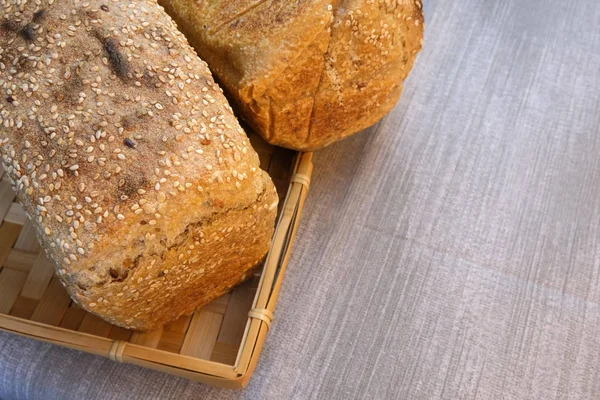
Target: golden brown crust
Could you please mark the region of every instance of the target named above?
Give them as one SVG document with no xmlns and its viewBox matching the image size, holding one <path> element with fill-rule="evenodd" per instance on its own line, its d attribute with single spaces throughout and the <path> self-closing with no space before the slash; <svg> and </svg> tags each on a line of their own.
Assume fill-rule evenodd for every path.
<svg viewBox="0 0 600 400">
<path fill-rule="evenodd" d="M 226 292 L 246 278 L 250 270 L 262 260 L 269 246 L 274 225 L 273 214 L 278 198 L 269 178 L 265 175 L 265 190 L 254 203 L 238 209 L 228 209 L 187 225 L 172 243 L 155 251 L 148 251 L 132 261 L 134 265 L 129 266 L 129 274 L 125 280 L 116 282 L 108 286 L 92 286 L 86 291 L 84 299 L 90 309 L 112 323 L 140 330 L 151 330 L 192 312 L 201 304 L 205 304 Z M 80 294 L 75 286 L 69 286 L 71 294 L 77 298 Z"/>
<path fill-rule="evenodd" d="M 301 0 L 290 2 L 278 0 L 224 0 L 213 2 L 189 0 L 158 0 L 178 23 L 198 52 L 239 106 L 245 119 L 271 143 L 299 150 L 315 150 L 372 125 L 391 109 L 399 97 L 405 79 L 421 46 L 423 30 L 423 18 L 420 0 Z"/>
<path fill-rule="evenodd" d="M 69 292 L 81 306 L 121 326 L 143 330 L 153 328 L 214 297 L 241 279 L 246 270 L 267 252 L 273 228 L 277 201 L 272 182 L 259 167 L 259 160 L 207 68 L 156 1 L 45 0 L 40 2 L 1 1 L 0 33 L 0 140 L 3 163 L 27 212 L 36 224 L 41 241 Z"/>
</svg>

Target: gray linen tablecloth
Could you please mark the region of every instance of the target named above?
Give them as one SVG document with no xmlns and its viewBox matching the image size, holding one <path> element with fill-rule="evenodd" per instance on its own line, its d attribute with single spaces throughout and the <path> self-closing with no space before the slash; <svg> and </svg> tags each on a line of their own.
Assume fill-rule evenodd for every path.
<svg viewBox="0 0 600 400">
<path fill-rule="evenodd" d="M 247 390 L 225 390 L 0 333 L 0 397 L 4 399 L 199 399 L 209 397 L 228 399 L 599 399 L 600 389 L 600 5 L 597 0 L 426 0 L 426 41 L 397 108 L 378 125 L 316 154 L 313 184 L 272 327 L 259 366 Z"/>
</svg>

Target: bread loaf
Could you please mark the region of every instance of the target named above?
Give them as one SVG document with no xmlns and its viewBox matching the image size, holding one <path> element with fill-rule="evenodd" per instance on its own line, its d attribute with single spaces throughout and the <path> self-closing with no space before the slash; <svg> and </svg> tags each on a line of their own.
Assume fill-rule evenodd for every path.
<svg viewBox="0 0 600 400">
<path fill-rule="evenodd" d="M 420 0 L 222 0 L 208 1 L 186 0 L 158 0 L 179 25 L 239 108 L 243 118 L 270 143 L 298 150 L 315 150 L 372 125 L 393 107 L 400 95 L 403 81 L 407 76 L 421 47 L 423 28 L 423 18 Z"/>
<path fill-rule="evenodd" d="M 156 1 L 74 0 L 2 1 L 0 29 L 0 140 L 3 165 L 29 217 L 34 221 L 41 243 L 56 265 L 56 273 L 75 301 L 83 308 L 121 327 L 143 330 L 156 328 L 219 296 L 241 280 L 263 258 L 269 247 L 276 214 L 277 196 L 270 178 L 259 167 L 259 160 L 208 69 Z"/>
</svg>

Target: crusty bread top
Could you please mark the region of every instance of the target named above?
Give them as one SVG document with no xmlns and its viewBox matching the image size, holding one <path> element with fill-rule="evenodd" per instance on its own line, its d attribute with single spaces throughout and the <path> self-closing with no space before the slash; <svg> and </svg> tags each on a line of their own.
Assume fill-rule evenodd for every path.
<svg viewBox="0 0 600 400">
<path fill-rule="evenodd" d="M 372 124 L 382 117 L 395 104 L 402 89 L 402 81 L 406 78 L 421 47 L 423 31 L 423 17 L 421 0 L 218 0 L 209 2 L 190 0 L 159 0 L 180 25 L 189 39 L 224 87 L 238 103 L 245 119 L 271 143 L 301 150 L 316 150 Z"/>
<path fill-rule="evenodd" d="M 62 279 L 83 292 L 91 286 L 122 279 L 122 274 L 140 253 L 139 244 L 147 251 L 170 245 L 188 224 L 230 209 L 239 209 L 254 203 L 266 189 L 264 173 L 259 168 L 259 161 L 205 63 L 199 59 L 167 15 L 155 1 L 41 0 L 36 1 L 2 0 L 0 8 L 0 127 L 0 140 L 3 163 L 29 216 L 36 221 L 42 243 L 59 267 L 58 272 Z M 102 260 L 109 252 L 123 252 L 123 265 L 109 265 Z"/>
</svg>

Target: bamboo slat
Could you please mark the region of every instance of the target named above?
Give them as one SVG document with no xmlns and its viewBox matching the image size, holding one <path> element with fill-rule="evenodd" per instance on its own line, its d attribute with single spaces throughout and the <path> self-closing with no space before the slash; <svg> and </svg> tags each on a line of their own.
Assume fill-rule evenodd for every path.
<svg viewBox="0 0 600 400">
<path fill-rule="evenodd" d="M 83 319 L 78 329 L 78 331 L 102 337 L 108 337 L 111 330 L 112 325 L 98 317 L 94 315 L 90 314 L 86 314 Z"/>
<path fill-rule="evenodd" d="M 24 319 L 30 319 L 38 305 L 39 301 L 37 300 L 19 296 L 14 303 L 10 311 L 10 315 Z"/>
<path fill-rule="evenodd" d="M 4 222 L 5 221 L 23 226 L 27 218 L 23 208 L 20 204 L 16 203 L 12 203 L 9 209 L 4 218 Z"/>
<path fill-rule="evenodd" d="M 161 337 L 163 333 L 163 327 L 154 331 L 146 332 L 134 332 L 131 337 L 130 342 L 132 343 L 151 348 L 157 348 Z"/>
<path fill-rule="evenodd" d="M 0 265 L 4 265 L 6 259 L 12 250 L 12 247 L 18 236 L 21 228 L 21 225 L 20 225 L 5 221 L 0 226 Z"/>
<path fill-rule="evenodd" d="M 66 312 L 71 301 L 70 298 L 57 278 L 53 278 L 41 298 L 30 320 L 54 326 L 58 325 Z"/>
<path fill-rule="evenodd" d="M 46 290 L 54 273 L 54 266 L 47 258 L 43 252 L 39 253 L 30 270 L 21 294 L 22 296 L 38 300 L 40 299 Z"/>
<path fill-rule="evenodd" d="M 32 252 L 38 254 L 41 250 L 41 249 L 36 237 L 36 233 L 31 221 L 27 220 L 23 226 L 16 242 L 13 247 L 15 249 Z"/>
<path fill-rule="evenodd" d="M 72 303 L 65 313 L 60 323 L 60 327 L 71 330 L 78 330 L 78 329 L 87 313 L 73 303 Z"/>
<path fill-rule="evenodd" d="M 181 354 L 203 359 L 210 359 L 214 346 L 223 318 L 222 314 L 202 310 L 198 310 L 194 315 L 188 329 L 188 333 L 185 338 L 180 353 Z"/>
<path fill-rule="evenodd" d="M 12 189 L 7 177 L 3 177 L 0 181 L 0 218 L 4 219 L 12 204 L 15 197 L 15 194 Z"/>
<path fill-rule="evenodd" d="M 26 273 L 20 271 L 9 269 L 3 269 L 0 273 L 0 313 L 8 313 L 17 299 L 22 286 L 23 286 L 27 277 Z"/>
<path fill-rule="evenodd" d="M 4 264 L 4 268 L 18 270 L 24 272 L 29 272 L 36 260 L 40 255 L 39 253 L 27 252 L 13 247 L 6 257 Z"/>
</svg>

